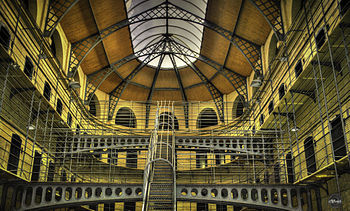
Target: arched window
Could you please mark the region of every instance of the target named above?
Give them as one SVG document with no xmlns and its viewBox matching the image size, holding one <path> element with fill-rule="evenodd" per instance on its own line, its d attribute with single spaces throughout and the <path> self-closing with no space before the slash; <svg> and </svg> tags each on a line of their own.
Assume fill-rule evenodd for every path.
<svg viewBox="0 0 350 211">
<path fill-rule="evenodd" d="M 120 125 L 132 128 L 136 128 L 136 118 L 132 110 L 131 109 L 126 107 L 123 107 L 118 110 L 116 115 L 115 122 L 116 125 Z"/>
<path fill-rule="evenodd" d="M 63 104 L 61 100 L 62 99 L 57 98 L 56 110 L 60 116 L 61 115 L 62 115 L 63 108 Z"/>
<path fill-rule="evenodd" d="M 285 94 L 285 87 L 284 83 L 282 83 L 279 88 L 279 99 L 281 100 Z"/>
<path fill-rule="evenodd" d="M 309 137 L 305 139 L 304 144 L 305 160 L 306 158 L 307 173 L 310 174 L 311 174 L 316 171 L 316 160 L 315 155 L 314 144 L 313 137 Z"/>
<path fill-rule="evenodd" d="M 332 144 L 335 157 L 335 160 L 338 160 L 345 156 L 346 156 L 347 152 L 346 148 L 345 141 L 343 126 L 342 124 L 340 115 L 337 115 L 335 119 L 331 121 L 331 130 Z"/>
<path fill-rule="evenodd" d="M 269 45 L 268 54 L 268 64 L 270 65 L 273 60 L 275 59 L 276 55 L 278 52 L 277 45 L 277 41 L 278 41 L 276 36 L 277 35 L 273 34 L 270 41 Z"/>
<path fill-rule="evenodd" d="M 77 81 L 80 85 L 80 80 L 79 71 L 77 71 L 73 78 L 76 83 Z M 80 97 L 80 93 L 81 89 L 79 86 L 78 88 L 74 88 L 75 93 L 76 92 L 79 97 Z M 97 100 L 97 97 L 96 98 Z"/>
<path fill-rule="evenodd" d="M 30 58 L 28 57 L 26 57 L 25 62 L 24 68 L 24 72 L 31 80 L 34 74 L 34 65 Z"/>
<path fill-rule="evenodd" d="M 94 94 L 91 99 L 89 103 L 89 113 L 94 116 L 97 117 L 98 110 L 98 106 L 99 104 L 98 99 L 95 94 Z"/>
<path fill-rule="evenodd" d="M 288 178 L 288 183 L 292 183 L 290 184 L 294 183 L 294 176 L 293 163 L 293 159 L 290 151 L 286 156 L 287 172 L 288 176 L 287 174 Z"/>
<path fill-rule="evenodd" d="M 291 14 L 292 12 L 291 16 L 292 14 L 292 21 L 294 22 L 296 18 L 300 13 L 302 11 L 304 0 L 293 0 L 292 3 L 292 9 Z"/>
<path fill-rule="evenodd" d="M 235 100 L 233 104 L 233 109 L 232 114 L 233 112 L 233 119 L 237 118 L 243 115 L 244 111 L 244 102 L 242 98 L 238 96 Z"/>
<path fill-rule="evenodd" d="M 179 130 L 179 124 L 177 118 L 170 112 L 164 112 L 162 113 L 161 113 L 158 120 L 159 120 L 159 129 L 162 130 L 171 130 L 173 125 L 172 121 L 173 121 L 172 117 L 173 119 L 174 117 L 174 128 L 175 130 Z"/>
<path fill-rule="evenodd" d="M 70 113 L 68 113 L 67 116 L 67 123 L 70 127 L 72 124 L 72 117 Z"/>
<path fill-rule="evenodd" d="M 12 135 L 12 136 L 10 148 L 9 157 L 8 163 L 7 170 L 15 174 L 17 174 L 17 172 L 19 161 L 21 150 L 22 141 L 19 135 L 15 134 Z"/>
<path fill-rule="evenodd" d="M 59 66 L 63 64 L 63 52 L 62 41 L 60 36 L 57 30 L 56 29 L 52 35 L 51 39 L 51 43 L 50 48 L 51 46 L 51 51 L 55 57 L 56 57 L 58 62 L 59 62 Z M 73 79 L 76 81 L 76 78 Z"/>
<path fill-rule="evenodd" d="M 31 15 L 34 19 L 35 20 L 36 20 L 37 12 L 37 0 L 23 0 L 23 5 L 26 10 L 27 10 L 27 14 Z"/>
<path fill-rule="evenodd" d="M 200 113 L 197 120 L 197 128 L 203 128 L 216 125 L 218 124 L 218 121 L 216 113 L 212 108 L 204 108 Z"/>
<path fill-rule="evenodd" d="M 35 151 L 33 166 L 31 181 L 39 181 L 40 175 L 40 169 L 41 165 L 42 157 L 41 153 L 40 153 L 37 151 Z"/>
<path fill-rule="evenodd" d="M 0 44 L 7 50 L 9 49 L 10 45 L 11 36 L 8 29 L 7 28 L 3 23 L 0 23 Z"/>
<path fill-rule="evenodd" d="M 48 82 L 45 82 L 44 87 L 43 94 L 45 98 L 49 101 L 50 101 L 51 95 L 51 87 Z"/>
</svg>

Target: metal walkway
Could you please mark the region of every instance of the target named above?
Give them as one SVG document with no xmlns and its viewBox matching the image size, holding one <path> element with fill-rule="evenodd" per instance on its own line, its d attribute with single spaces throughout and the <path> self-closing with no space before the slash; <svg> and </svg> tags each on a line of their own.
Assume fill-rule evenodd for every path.
<svg viewBox="0 0 350 211">
<path fill-rule="evenodd" d="M 6 199 L 10 200 L 13 210 L 45 210 L 53 208 L 78 206 L 90 204 L 118 202 L 143 201 L 144 192 L 142 184 L 138 184 L 86 183 L 48 183 L 12 184 L 5 186 L 5 193 L 9 193 Z M 176 201 L 191 201 L 198 202 L 231 204 L 241 206 L 263 209 L 288 210 L 292 211 L 303 210 L 301 205 L 308 204 L 308 196 L 309 190 L 306 186 L 286 185 L 231 185 L 227 184 L 223 185 L 208 184 L 196 185 L 186 185 L 178 184 L 176 187 Z"/>
</svg>

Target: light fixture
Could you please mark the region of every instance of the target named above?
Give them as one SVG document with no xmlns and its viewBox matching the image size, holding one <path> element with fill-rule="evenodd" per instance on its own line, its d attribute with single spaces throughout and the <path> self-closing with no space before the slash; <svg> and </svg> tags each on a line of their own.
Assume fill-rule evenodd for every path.
<svg viewBox="0 0 350 211">
<path fill-rule="evenodd" d="M 79 82 L 74 81 L 70 81 L 68 85 L 70 87 L 68 88 L 77 89 L 81 87 Z"/>
<path fill-rule="evenodd" d="M 254 79 L 250 85 L 251 87 L 255 87 L 256 88 L 261 86 L 262 84 L 262 79 L 258 78 L 259 79 Z"/>
<path fill-rule="evenodd" d="M 47 59 L 47 58 L 46 54 L 42 53 L 41 53 L 38 55 L 39 59 Z"/>
<path fill-rule="evenodd" d="M 287 62 L 288 61 L 288 57 L 287 56 L 283 56 L 278 59 L 282 62 Z"/>
<path fill-rule="evenodd" d="M 296 132 L 300 130 L 300 128 L 296 126 L 294 128 L 293 126 L 290 130 L 292 131 L 290 132 Z"/>
<path fill-rule="evenodd" d="M 20 70 L 20 66 L 16 63 L 12 63 L 12 66 L 13 68 L 18 70 L 19 68 Z"/>
<path fill-rule="evenodd" d="M 71 71 L 68 71 L 67 76 L 68 78 L 72 78 L 74 75 L 76 68 L 77 67 L 73 67 Z"/>
<path fill-rule="evenodd" d="M 30 130 L 35 130 L 35 125 L 31 124 L 28 126 L 27 125 L 27 129 Z"/>
</svg>

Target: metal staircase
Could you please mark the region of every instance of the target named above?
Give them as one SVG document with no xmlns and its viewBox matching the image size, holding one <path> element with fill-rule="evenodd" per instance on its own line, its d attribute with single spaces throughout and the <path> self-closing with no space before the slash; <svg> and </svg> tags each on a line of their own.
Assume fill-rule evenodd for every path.
<svg viewBox="0 0 350 211">
<path fill-rule="evenodd" d="M 172 102 L 157 102 L 157 109 L 154 130 L 151 137 L 148 154 L 147 163 L 144 174 L 144 188 L 145 192 L 143 200 L 143 211 L 156 210 L 176 210 L 176 185 L 175 162 L 175 150 L 174 115 L 174 108 Z"/>
</svg>

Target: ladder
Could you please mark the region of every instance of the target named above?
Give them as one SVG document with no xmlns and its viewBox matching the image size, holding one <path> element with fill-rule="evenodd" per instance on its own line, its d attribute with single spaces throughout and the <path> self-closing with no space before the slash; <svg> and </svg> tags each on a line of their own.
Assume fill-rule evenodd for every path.
<svg viewBox="0 0 350 211">
<path fill-rule="evenodd" d="M 173 102 L 167 102 L 157 102 L 157 106 L 154 129 L 150 141 L 147 162 L 144 173 L 144 186 L 143 211 L 160 210 L 176 210 L 176 185 L 175 162 L 175 145 L 174 110 Z"/>
</svg>

